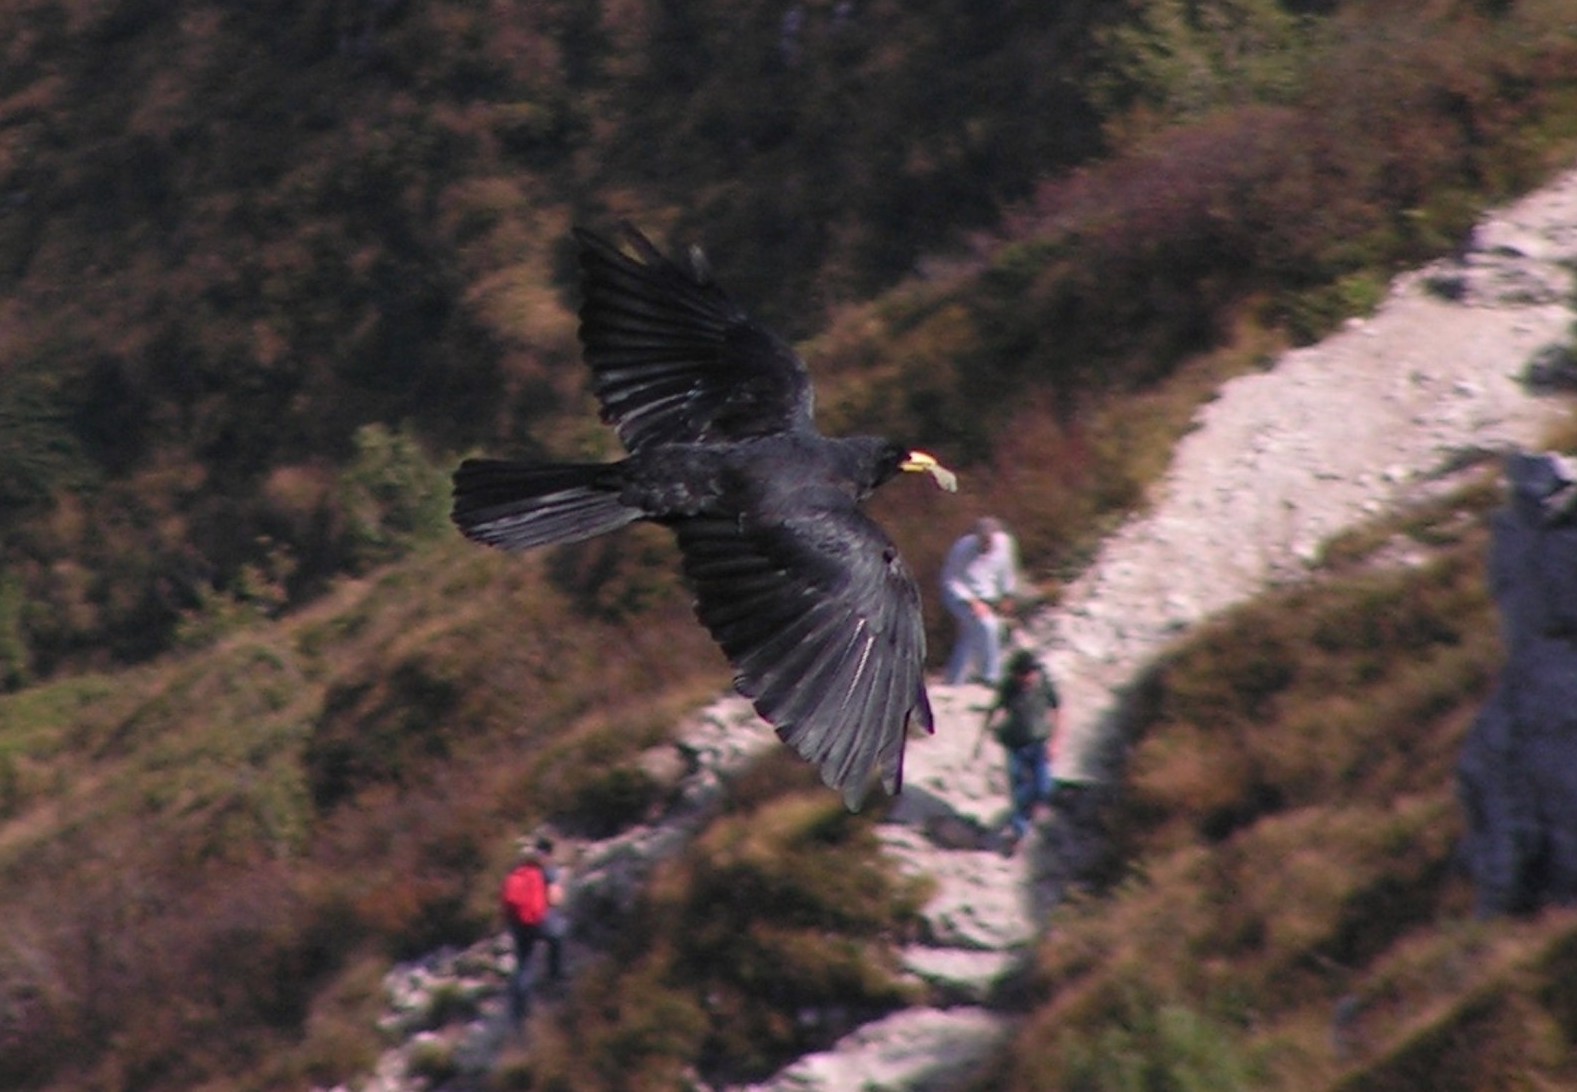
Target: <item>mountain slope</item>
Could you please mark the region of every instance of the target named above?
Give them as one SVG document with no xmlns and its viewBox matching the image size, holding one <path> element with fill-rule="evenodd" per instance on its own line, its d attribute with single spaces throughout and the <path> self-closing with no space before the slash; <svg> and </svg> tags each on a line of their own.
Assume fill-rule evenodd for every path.
<svg viewBox="0 0 1577 1092">
<path fill-rule="evenodd" d="M 1014 856 L 999 853 L 1006 792 L 998 747 L 975 748 L 985 689 L 935 687 L 938 733 L 911 741 L 905 792 L 874 826 L 885 856 L 931 891 L 896 954 L 919 1001 L 869 1022 L 749 1089 L 837 1091 L 863 1081 L 896 1088 L 1121 1087 L 1124 1064 L 1231 1087 L 1327 1088 L 1408 1071 L 1441 1072 L 1457 1063 L 1419 1030 L 1473 1020 L 1470 987 L 1442 987 L 1440 961 L 1468 960 L 1467 983 L 1517 1004 L 1516 975 L 1556 982 L 1570 935 L 1570 919 L 1486 929 L 1456 948 L 1465 901 L 1450 886 L 1453 745 L 1494 672 L 1494 629 L 1477 564 L 1496 451 L 1539 444 L 1558 422 L 1571 427 L 1571 399 L 1521 382 L 1539 347 L 1571 345 L 1577 311 L 1569 267 L 1577 256 L 1577 170 L 1483 221 L 1464 257 L 1403 276 L 1378 314 L 1223 389 L 1200 413 L 1150 507 L 1105 542 L 1085 573 L 1019 637 L 1058 665 L 1071 730 L 1059 809 Z M 692 717 L 679 745 L 695 764 L 675 811 L 610 841 L 578 846 L 574 870 L 584 966 L 597 960 L 597 925 L 650 874 L 661 875 L 721 808 L 717 779 L 775 744 L 737 698 Z M 504 947 L 488 941 L 461 959 L 430 959 L 390 978 L 408 1023 L 461 981 L 483 999 L 478 1009 L 424 1044 L 394 1047 L 378 1067 L 385 1090 L 419 1087 L 410 1069 L 448 1049 L 463 1075 L 500 1065 Z M 1091 822 L 1098 809 L 1115 822 L 1132 880 L 1056 911 L 1104 855 Z M 567 1075 L 584 1005 L 545 1033 L 546 1057 L 504 1053 L 501 1074 Z M 1255 710 L 1259 665 L 1287 695 L 1288 711 Z M 1466 1087 L 1490 1089 L 1521 1069 L 1512 1061 L 1482 1065 Z M 1265 1028 L 1222 1014 L 1230 979 Z M 1317 1025 L 1330 1014 L 1336 1046 L 1308 1054 L 1310 1014 Z M 1519 1032 L 1479 1029 L 1491 1059 Z M 1466 286 L 1453 303 L 1425 293 L 1424 284 Z M 1234 937 L 1245 927 L 1286 933 L 1255 942 Z M 1112 682 L 1104 704 L 1088 700 L 1102 679 Z M 631 1000 L 630 1026 L 647 1018 Z"/>
</svg>

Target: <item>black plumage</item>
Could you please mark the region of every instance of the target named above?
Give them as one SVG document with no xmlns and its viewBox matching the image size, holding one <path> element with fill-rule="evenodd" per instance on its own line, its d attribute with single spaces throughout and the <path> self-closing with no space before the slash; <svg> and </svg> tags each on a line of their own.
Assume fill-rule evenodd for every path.
<svg viewBox="0 0 1577 1092">
<path fill-rule="evenodd" d="M 910 723 L 933 727 L 922 677 L 924 642 L 918 587 L 890 539 L 858 506 L 873 490 L 903 470 L 929 471 L 944 488 L 954 489 L 954 477 L 931 458 L 876 437 L 826 438 L 813 425 L 813 395 L 804 363 L 786 343 L 750 319 L 713 281 L 698 250 L 684 266 L 666 258 L 636 229 L 623 227 L 626 248 L 578 229 L 584 295 L 579 332 L 604 421 L 615 428 L 629 455 L 623 461 L 592 464 L 541 464 L 483 459 L 466 460 L 455 473 L 454 522 L 472 540 L 510 550 L 585 540 L 642 519 L 674 529 L 698 615 L 736 669 L 735 685 L 786 741 L 856 808 L 877 773 L 890 793 L 901 788 L 903 748 Z"/>
</svg>

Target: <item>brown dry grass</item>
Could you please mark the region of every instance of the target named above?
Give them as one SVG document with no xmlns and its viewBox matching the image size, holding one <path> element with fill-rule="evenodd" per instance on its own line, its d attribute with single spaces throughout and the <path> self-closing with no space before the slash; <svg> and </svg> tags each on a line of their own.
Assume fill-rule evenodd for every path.
<svg viewBox="0 0 1577 1092">
<path fill-rule="evenodd" d="M 66 1087 L 261 1087 L 346 1077 L 365 1061 L 369 966 L 490 927 L 492 883 L 509 837 L 549 812 L 633 816 L 648 789 L 628 772 L 629 751 L 666 730 L 657 714 L 721 687 L 727 671 L 683 606 L 667 547 L 637 535 L 561 558 L 514 561 L 447 546 L 355 582 L 295 617 L 269 622 L 280 588 L 315 595 L 335 573 L 385 559 L 388 510 L 358 528 L 355 506 L 335 497 L 352 425 L 407 419 L 435 449 L 478 441 L 604 453 L 578 370 L 562 367 L 573 320 L 551 287 L 568 279 L 551 244 L 571 217 L 629 211 L 653 226 L 706 222 L 742 300 L 801 317 L 901 275 L 923 240 L 913 226 L 979 224 L 1091 149 L 1035 108 L 936 94 L 935 74 L 983 24 L 969 4 L 862 16 L 874 52 L 825 56 L 829 95 L 790 95 L 749 75 L 778 39 L 778 16 L 702 5 L 692 28 L 712 64 L 676 73 L 662 17 L 617 4 L 608 41 L 563 5 L 397 5 L 372 22 L 311 4 L 294 19 L 232 6 L 223 17 L 140 5 L 42 5 L 15 44 L 13 133 L 36 154 L 6 160 L 9 191 L 50 208 L 0 219 L 0 248 L 25 280 L 7 311 L 6 488 L 34 508 L 3 595 L 5 674 L 14 681 L 156 654 L 177 638 L 218 643 L 135 671 L 65 679 L 0 700 L 0 892 L 0 1081 Z M 963 507 L 918 490 L 889 490 L 877 507 L 927 582 L 953 534 L 981 510 L 1006 515 L 1052 581 L 1072 569 L 1161 464 L 1211 373 L 1191 390 L 1185 362 L 1216 346 L 1240 369 L 1276 343 L 1270 324 L 1307 338 L 1368 300 L 1389 267 L 1446 250 L 1480 201 L 1525 186 L 1571 150 L 1573 43 L 1560 1 L 1466 5 L 1347 5 L 1302 101 L 1231 106 L 1175 132 L 1125 125 L 1136 141 L 1120 160 L 1049 181 L 948 281 L 913 283 L 838 322 L 824 340 L 826 425 L 882 428 L 963 460 L 973 492 Z M 1430 611 L 1473 610 L 1460 572 L 1427 578 L 1422 615 L 1382 580 L 1344 601 L 1370 628 L 1302 632 L 1262 616 L 1161 679 L 1127 843 L 1180 885 L 1175 896 L 1134 883 L 1108 912 L 1147 941 L 1117 983 L 1098 976 L 1100 948 L 1046 989 L 1110 1018 L 1114 1058 L 1162 1057 L 1231 1083 L 1321 1056 L 1317 1007 L 1260 1004 L 1235 987 L 1267 944 L 1303 998 L 1330 989 L 1317 960 L 1350 950 L 1353 906 L 1410 923 L 1454 902 L 1438 858 L 1396 864 L 1423 885 L 1397 908 L 1362 839 L 1319 801 L 1353 801 L 1399 840 L 1441 809 L 1418 783 L 1442 769 L 1485 671 L 1474 632 L 1433 631 Z M 1031 35 L 976 44 L 959 81 L 1012 72 L 1077 130 L 1096 123 L 1065 98 L 1082 76 L 1043 62 L 1057 30 L 1083 35 L 1083 8 L 1040 7 Z M 632 1057 L 676 1059 L 707 1036 L 712 1016 L 660 980 L 673 950 L 655 942 L 638 1010 L 608 1036 Z M 1307 906 L 1283 922 L 1251 899 L 1235 911 L 1232 946 L 1209 936 L 1208 916 L 1278 854 L 1294 856 L 1278 887 Z M 1170 969 L 1178 996 L 1148 995 L 1143 974 L 1177 960 L 1160 925 L 1173 915 L 1218 969 L 1200 981 Z M 783 155 L 736 157 L 754 138 L 755 106 L 791 108 Z M 166 57 L 193 76 L 178 139 Z M 719 162 L 752 164 L 756 189 L 713 182 Z M 341 53 L 366 28 L 382 60 L 364 66 Z M 59 423 L 68 418 L 106 449 L 92 458 Z M 1297 835 L 1359 841 L 1290 854 Z M 1209 864 L 1211 846 L 1238 847 L 1237 864 Z M 1319 648 L 1313 675 L 1287 650 Z M 1267 1029 L 1244 1017 L 1260 1008 L 1283 1014 Z M 1020 1083 L 1047 1079 L 1031 1051 Z M 764 1012 L 765 1040 L 790 1039 Z M 1546 985 L 1537 1004 L 1571 1007 Z M 292 535 L 288 557 L 263 532 Z"/>
<path fill-rule="evenodd" d="M 1577 1068 L 1571 990 L 1573 918 L 1558 911 L 1527 921 L 1473 922 L 1469 887 L 1454 863 L 1463 820 L 1453 793 L 1455 755 L 1499 663 L 1497 620 L 1483 585 L 1484 515 L 1495 494 L 1480 482 L 1448 502 L 1347 538 L 1325 578 L 1235 611 L 1175 651 L 1156 671 L 1141 709 L 1118 835 L 1128 863 L 1127 876 L 1108 892 L 1079 897 L 1059 912 L 1039 953 L 1034 988 L 1040 999 L 1008 1057 L 979 1087 L 1010 1089 L 1491 1089 L 1569 1087 Z M 1433 551 L 1431 562 L 1400 570 L 1378 563 L 1398 538 Z"/>
<path fill-rule="evenodd" d="M 371 1043 L 353 1028 L 370 1020 L 377 1002 L 366 977 L 391 957 L 474 937 L 494 926 L 493 884 L 514 836 L 545 818 L 589 814 L 605 825 L 638 817 L 639 799 L 620 816 L 608 803 L 606 782 L 727 676 L 659 556 L 646 559 L 645 610 L 630 616 L 599 602 L 605 581 L 548 573 L 549 562 L 498 557 L 458 542 L 348 585 L 297 617 L 244 629 L 210 648 L 113 676 L 64 680 L 0 701 L 0 737 L 19 755 L 0 857 L 10 927 L 0 945 L 8 1017 L 0 1025 L 6 1079 L 29 1080 L 53 1067 L 60 1085 L 154 1083 L 175 1086 L 232 1072 L 233 1087 L 271 1087 L 287 1073 L 339 1080 L 364 1067 Z"/>
<path fill-rule="evenodd" d="M 714 1080 L 758 1080 L 795 1055 L 824 1046 L 857 1023 L 909 1002 L 908 990 L 896 978 L 893 944 L 911 929 L 921 891 L 910 881 L 900 880 L 880 854 L 870 816 L 849 815 L 802 764 L 778 751 L 731 787 L 729 808 L 678 861 L 662 867 L 608 959 L 579 984 L 565 1008 L 535 1029 L 530 1087 L 578 1090 L 683 1087 L 686 1074 L 699 1070 Z"/>
</svg>

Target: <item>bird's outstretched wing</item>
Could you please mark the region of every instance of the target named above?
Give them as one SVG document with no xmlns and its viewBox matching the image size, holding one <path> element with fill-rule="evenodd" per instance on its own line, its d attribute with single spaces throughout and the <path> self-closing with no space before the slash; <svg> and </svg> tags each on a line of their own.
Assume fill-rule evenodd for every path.
<svg viewBox="0 0 1577 1092">
<path fill-rule="evenodd" d="M 876 772 L 890 794 L 901 789 L 904 744 L 910 722 L 932 729 L 932 714 L 923 684 L 924 636 L 918 587 L 886 534 L 851 504 L 832 500 L 826 506 L 805 509 L 784 520 L 755 528 L 735 518 L 698 517 L 676 524 L 685 573 L 696 597 L 696 612 L 736 668 L 736 686 L 796 752 L 819 768 L 824 783 L 840 791 L 850 809 L 858 808 Z"/>
<path fill-rule="evenodd" d="M 584 299 L 580 312 L 580 334 L 604 421 L 614 426 L 629 452 L 664 442 L 706 443 L 766 435 L 810 424 L 813 394 L 804 364 L 788 345 L 752 320 L 712 281 L 697 251 L 687 269 L 666 258 L 638 231 L 625 224 L 621 227 L 630 252 L 582 228 L 574 231 L 581 248 Z"/>
</svg>

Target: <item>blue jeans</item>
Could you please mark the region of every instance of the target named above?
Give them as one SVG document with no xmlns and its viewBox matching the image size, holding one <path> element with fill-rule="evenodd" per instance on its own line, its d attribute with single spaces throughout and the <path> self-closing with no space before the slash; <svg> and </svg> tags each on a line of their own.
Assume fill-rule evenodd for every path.
<svg viewBox="0 0 1577 1092">
<path fill-rule="evenodd" d="M 990 613 L 986 619 L 978 618 L 968 603 L 950 596 L 944 596 L 944 604 L 957 623 L 959 633 L 944 672 L 943 681 L 950 686 L 968 681 L 971 666 L 979 665 L 978 675 L 989 685 L 996 685 L 1001 679 L 1001 625 L 996 613 Z"/>
<path fill-rule="evenodd" d="M 1054 791 L 1054 784 L 1045 741 L 1038 741 L 1022 747 L 1009 749 L 1007 753 L 1008 771 L 1013 803 L 1013 810 L 1010 823 L 1016 837 L 1022 837 L 1028 832 L 1034 809 L 1038 803 L 1051 801 Z"/>
</svg>

